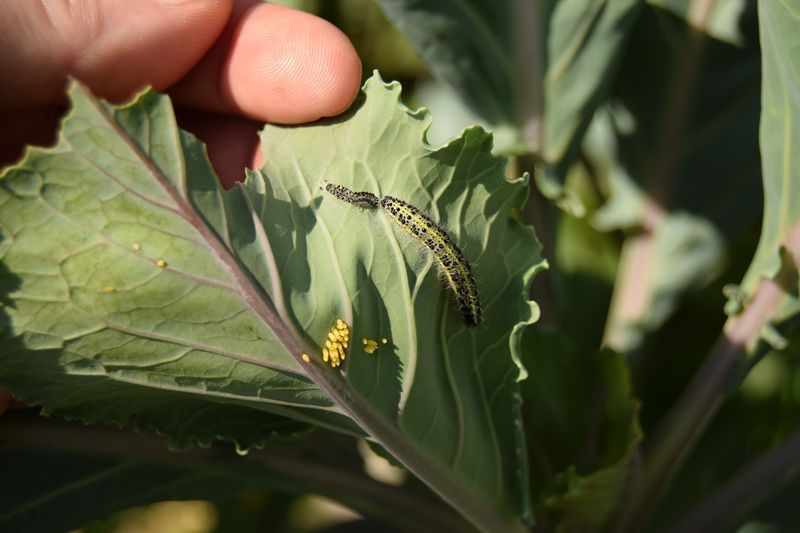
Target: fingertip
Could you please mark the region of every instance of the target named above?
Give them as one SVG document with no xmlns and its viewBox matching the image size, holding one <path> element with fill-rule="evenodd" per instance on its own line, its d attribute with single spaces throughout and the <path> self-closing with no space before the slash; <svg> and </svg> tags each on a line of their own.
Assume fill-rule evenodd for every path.
<svg viewBox="0 0 800 533">
<path fill-rule="evenodd" d="M 352 44 L 340 30 L 328 22 L 315 16 L 276 5 L 258 4 L 243 15 L 240 23 L 233 35 L 226 69 L 223 75 L 223 92 L 229 100 L 245 114 L 265 121 L 285 123 L 302 123 L 338 114 L 348 108 L 358 93 L 361 79 L 361 62 Z"/>
</svg>

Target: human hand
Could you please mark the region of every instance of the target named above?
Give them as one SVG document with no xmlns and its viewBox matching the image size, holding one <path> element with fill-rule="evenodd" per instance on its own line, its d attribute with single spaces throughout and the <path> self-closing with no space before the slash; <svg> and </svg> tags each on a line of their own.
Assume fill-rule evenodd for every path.
<svg viewBox="0 0 800 533">
<path fill-rule="evenodd" d="M 341 113 L 352 103 L 361 82 L 361 63 L 349 41 L 337 28 L 317 17 L 290 9 L 253 0 L 90 0 L 66 2 L 42 0 L 6 0 L 0 13 L 0 129 L 0 167 L 18 159 L 25 144 L 50 145 L 55 139 L 58 121 L 65 105 L 64 86 L 69 75 L 83 81 L 97 96 L 121 102 L 148 85 L 171 94 L 180 125 L 207 143 L 210 158 L 223 183 L 228 186 L 243 177 L 243 168 L 262 165 L 256 133 L 263 122 L 302 123 Z M 8 391 L 0 389 L 0 414 L 13 402 Z"/>
<path fill-rule="evenodd" d="M 58 118 L 64 112 L 64 85 L 68 75 L 83 81 L 96 95 L 115 101 L 123 101 L 148 85 L 172 95 L 180 125 L 207 143 L 211 160 L 226 186 L 243 177 L 243 166 L 260 166 L 257 132 L 263 122 L 302 123 L 343 112 L 355 98 L 361 81 L 361 64 L 351 44 L 336 27 L 312 15 L 254 0 L 113 0 L 55 1 L 7 0 L 0 12 L 0 152 L 0 165 L 15 161 L 25 143 L 48 144 L 54 141 Z"/>
</svg>

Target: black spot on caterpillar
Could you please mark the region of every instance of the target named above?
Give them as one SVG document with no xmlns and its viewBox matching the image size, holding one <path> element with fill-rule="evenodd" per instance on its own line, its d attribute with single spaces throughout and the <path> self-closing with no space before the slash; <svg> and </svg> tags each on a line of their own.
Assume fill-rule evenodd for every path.
<svg viewBox="0 0 800 533">
<path fill-rule="evenodd" d="M 431 253 L 436 260 L 447 284 L 453 295 L 463 316 L 465 324 L 469 327 L 478 326 L 482 321 L 482 310 L 477 289 L 470 266 L 460 249 L 446 231 L 435 223 L 432 219 L 412 205 L 396 197 L 384 196 L 379 201 L 376 195 L 364 192 L 355 192 L 343 186 L 333 184 L 323 181 L 321 188 L 342 200 L 355 205 L 374 208 L 379 206 L 401 227 Z"/>
</svg>

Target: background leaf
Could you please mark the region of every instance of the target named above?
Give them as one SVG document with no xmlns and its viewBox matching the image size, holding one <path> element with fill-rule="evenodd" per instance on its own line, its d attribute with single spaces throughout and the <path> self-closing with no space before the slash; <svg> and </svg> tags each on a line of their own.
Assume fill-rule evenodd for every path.
<svg viewBox="0 0 800 533">
<path fill-rule="evenodd" d="M 565 531 L 599 531 L 606 528 L 626 486 L 627 475 L 643 435 L 639 427 L 639 403 L 634 397 L 628 362 L 619 354 L 599 349 L 618 260 L 618 243 L 614 236 L 597 230 L 586 218 L 576 218 L 556 210 L 557 221 L 553 270 L 546 272 L 552 278 L 552 292 L 548 301 L 549 319 L 527 332 L 523 339 L 524 361 L 533 372 L 522 385 L 525 421 L 529 445 L 533 497 L 539 525 Z M 592 177 L 578 168 L 569 175 L 568 186 L 592 214 L 597 207 L 596 189 L 592 185 Z"/>
<path fill-rule="evenodd" d="M 556 524 L 563 531 L 602 531 L 623 496 L 631 462 L 643 437 L 638 421 L 638 402 L 634 399 L 627 364 L 621 356 L 610 352 L 588 353 L 580 351 L 579 343 L 553 332 L 531 332 L 524 337 L 525 362 L 537 371 L 523 385 L 523 399 L 531 408 L 526 411 L 526 426 L 531 453 L 533 491 L 539 518 L 543 523 Z"/>
<path fill-rule="evenodd" d="M 800 140 L 797 126 L 800 122 L 800 58 L 794 53 L 800 44 L 796 23 L 800 8 L 793 4 L 776 3 L 772 4 L 759 4 L 759 18 L 763 64 L 762 83 L 762 107 L 760 127 L 764 196 L 764 213 L 761 237 L 754 257 L 740 287 L 746 295 L 752 295 L 762 278 L 770 279 L 786 274 L 781 283 L 789 283 L 785 297 L 771 318 L 776 323 L 783 322 L 800 313 L 800 302 L 797 291 L 797 273 L 800 262 L 800 156 L 795 148 Z"/>
<path fill-rule="evenodd" d="M 747 354 L 759 356 L 771 347 L 783 350 L 789 343 L 774 326 L 797 313 L 798 260 L 800 256 L 800 226 L 793 200 L 792 183 L 796 182 L 796 162 L 787 146 L 793 134 L 791 124 L 798 111 L 791 95 L 798 93 L 796 65 L 792 65 L 793 56 L 787 53 L 795 39 L 794 25 L 782 23 L 793 18 L 789 9 L 762 8 L 760 3 L 759 19 L 763 58 L 761 132 L 761 149 L 765 198 L 765 208 L 762 238 L 753 263 L 745 277 L 745 289 L 727 290 L 733 296 L 726 309 L 730 315 L 716 343 L 688 386 L 664 420 L 649 447 L 649 453 L 637 487 L 631 490 L 632 498 L 624 512 L 622 530 L 633 530 L 643 526 L 670 480 L 721 404 L 739 384 L 756 357 L 744 362 Z M 776 484 L 783 468 L 772 468 L 771 484 Z M 766 261 L 760 255 L 766 242 L 770 249 Z M 708 511 L 728 515 L 727 507 Z M 790 464 L 785 458 L 780 465 L 789 468 Z"/>
<path fill-rule="evenodd" d="M 554 2 L 547 29 L 547 67 L 544 82 L 544 121 L 543 132 L 544 146 L 541 154 L 546 163 L 555 164 L 561 162 L 570 151 L 574 153 L 596 108 L 606 97 L 618 65 L 622 57 L 622 51 L 637 18 L 642 0 L 574 0 L 570 2 Z"/>
<path fill-rule="evenodd" d="M 401 486 L 387 486 L 365 475 L 363 460 L 348 437 L 319 431 L 304 438 L 270 443 L 263 449 L 242 455 L 232 454 L 228 446 L 217 444 L 206 450 L 195 449 L 171 453 L 160 438 L 98 426 L 91 427 L 35 416 L 32 412 L 6 413 L 0 421 L 0 475 L 14 482 L 0 486 L 0 527 L 5 531 L 33 531 L 68 530 L 101 519 L 118 510 L 164 500 L 209 500 L 217 502 L 249 496 L 250 504 L 233 517 L 221 516 L 217 527 L 226 531 L 241 523 L 242 514 L 259 513 L 261 521 L 275 525 L 290 511 L 291 498 L 309 492 L 337 500 L 365 516 L 379 518 L 381 527 L 394 526 L 407 529 L 424 522 L 442 531 L 462 531 L 470 526 L 417 482 Z M 268 502 L 277 498 L 278 502 L 253 510 L 254 499 Z M 332 453 L 336 453 L 336 462 L 329 461 Z"/>
<path fill-rule="evenodd" d="M 380 4 L 389 19 L 405 34 L 436 78 L 447 84 L 467 106 L 494 130 L 503 133 L 503 150 L 507 153 L 533 151 L 549 163 L 560 163 L 577 146 L 594 110 L 606 94 L 622 49 L 642 0 L 575 0 L 567 2 L 545 1 L 529 7 L 524 3 L 471 0 L 452 2 L 437 0 L 410 1 L 404 0 L 381 0 Z M 548 182 L 542 185 L 554 198 L 564 189 L 547 174 L 539 178 Z"/>
<path fill-rule="evenodd" d="M 484 0 L 469 0 L 461 2 L 449 2 L 438 0 L 411 1 L 405 0 L 380 0 L 380 4 L 389 19 L 406 36 L 437 78 L 443 80 L 480 116 L 491 125 L 515 124 L 517 114 L 514 33 L 508 30 L 513 27 L 513 3 L 509 0 L 493 2 Z"/>
<path fill-rule="evenodd" d="M 233 517 L 221 517 L 217 527 L 227 531 L 234 525 L 241 526 L 242 514 L 263 513 L 270 509 L 253 510 L 252 499 L 266 501 L 278 499 L 276 513 L 287 514 L 291 498 L 308 491 L 339 501 L 365 516 L 380 517 L 383 528 L 390 525 L 408 529 L 424 524 L 446 531 L 462 531 L 470 526 L 418 484 L 387 487 L 364 474 L 364 461 L 351 444 L 351 439 L 320 431 L 305 438 L 270 443 L 265 448 L 242 456 L 232 453 L 229 447 L 217 444 L 206 450 L 194 449 L 177 453 L 168 451 L 162 440 L 154 436 L 97 426 L 91 428 L 21 412 L 5 415 L 0 422 L 0 476 L 14 482 L 0 487 L 0 527 L 7 532 L 64 530 L 84 526 L 121 509 L 166 500 L 203 500 L 222 501 L 249 496 L 251 505 Z M 276 516 L 260 517 L 275 526 Z M 330 462 L 331 453 L 335 453 L 337 460 Z"/>
<path fill-rule="evenodd" d="M 591 219 L 601 230 L 627 230 L 618 279 L 629 283 L 615 287 L 614 313 L 609 321 L 607 341 L 618 350 L 631 351 L 640 347 L 646 333 L 660 327 L 689 291 L 700 289 L 718 276 L 724 268 L 729 246 L 747 232 L 758 216 L 759 181 L 759 154 L 756 136 L 759 107 L 759 60 L 754 13 L 750 10 L 731 22 L 741 29 L 743 41 L 735 46 L 690 28 L 686 21 L 659 8 L 648 6 L 641 14 L 612 93 L 613 103 L 608 108 L 609 118 L 600 116 L 587 138 L 586 152 L 595 174 L 603 177 L 608 201 Z"/>
</svg>

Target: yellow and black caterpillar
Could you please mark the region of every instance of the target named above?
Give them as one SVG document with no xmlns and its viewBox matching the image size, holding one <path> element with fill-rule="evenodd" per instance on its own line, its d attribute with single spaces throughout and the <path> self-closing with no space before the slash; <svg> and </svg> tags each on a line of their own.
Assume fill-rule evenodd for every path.
<svg viewBox="0 0 800 533">
<path fill-rule="evenodd" d="M 319 187 L 337 198 L 357 206 L 372 209 L 381 208 L 394 221 L 434 256 L 447 284 L 455 298 L 467 326 L 471 327 L 479 325 L 482 321 L 482 310 L 477 289 L 470 266 L 459 248 L 449 234 L 429 217 L 411 204 L 392 196 L 385 196 L 380 199 L 372 193 L 352 191 L 346 187 L 323 181 Z"/>
</svg>

